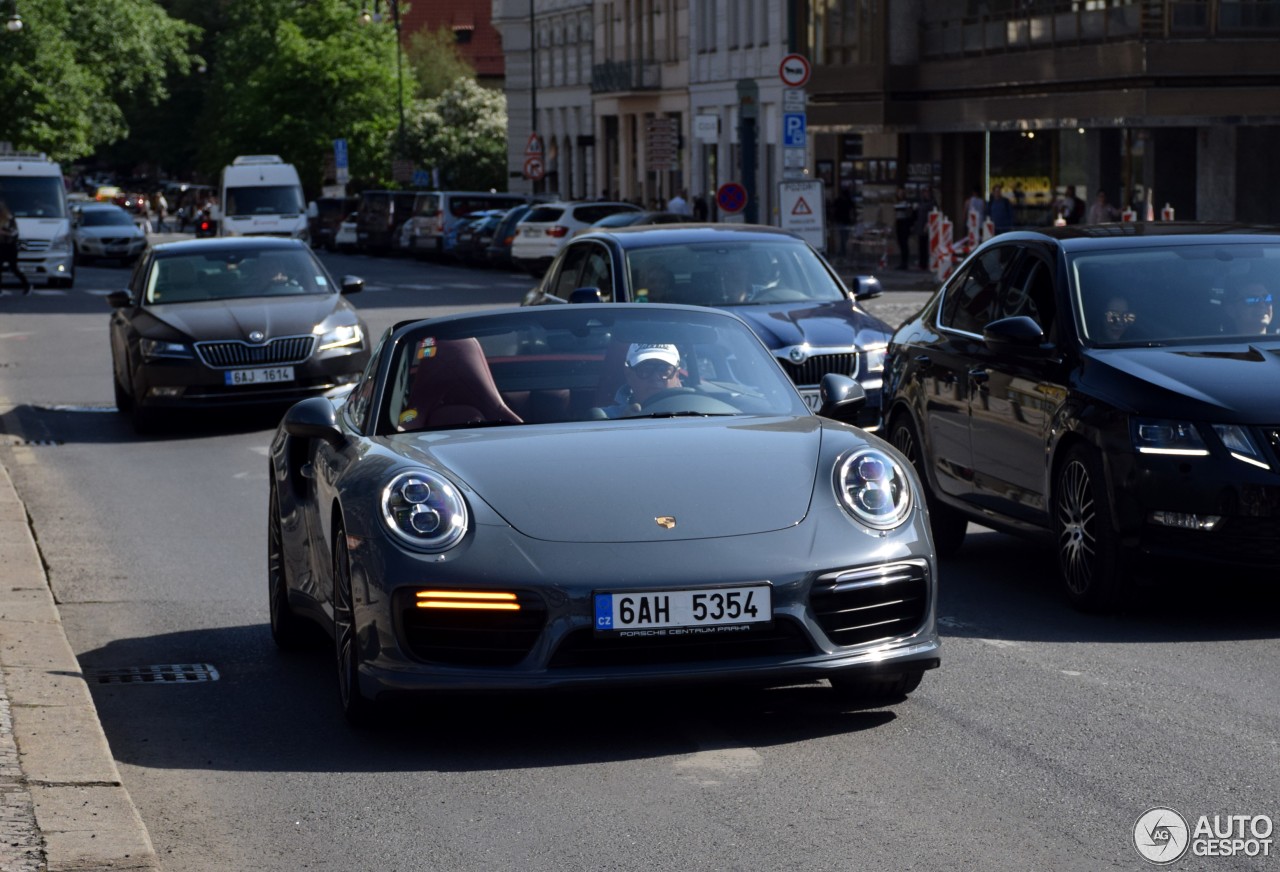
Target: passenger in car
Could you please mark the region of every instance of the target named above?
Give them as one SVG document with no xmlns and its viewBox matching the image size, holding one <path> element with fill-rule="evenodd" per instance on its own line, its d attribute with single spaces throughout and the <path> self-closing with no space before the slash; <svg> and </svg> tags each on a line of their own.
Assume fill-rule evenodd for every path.
<svg viewBox="0 0 1280 872">
<path fill-rule="evenodd" d="M 1258 279 L 1246 278 L 1229 287 L 1223 299 L 1224 333 L 1247 335 L 1269 333 L 1273 317 L 1273 297 L 1263 282 Z"/>
<path fill-rule="evenodd" d="M 1117 295 L 1109 298 L 1103 314 L 1102 329 L 1101 333 L 1104 340 L 1110 342 L 1116 342 L 1123 341 L 1137 320 L 1137 314 L 1131 310 L 1127 299 Z"/>
</svg>

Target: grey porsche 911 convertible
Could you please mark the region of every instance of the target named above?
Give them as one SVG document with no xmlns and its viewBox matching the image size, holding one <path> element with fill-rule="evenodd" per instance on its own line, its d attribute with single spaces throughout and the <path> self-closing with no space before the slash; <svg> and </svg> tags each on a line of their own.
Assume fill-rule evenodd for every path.
<svg viewBox="0 0 1280 872">
<path fill-rule="evenodd" d="M 853 420 L 866 396 L 856 381 L 838 374 L 823 379 L 820 414 L 815 416 L 770 353 L 739 316 L 698 306 L 585 305 L 501 310 L 401 323 L 387 331 L 354 389 L 344 398 L 311 397 L 291 407 L 274 435 L 270 450 L 269 587 L 271 630 L 280 647 L 296 647 L 314 622 L 330 637 L 343 712 L 354 723 L 368 722 L 389 698 L 450 690 L 516 690 L 748 680 L 769 686 L 824 680 L 860 701 L 900 702 L 940 660 L 936 620 L 937 564 L 916 472 L 887 442 L 841 421 Z"/>
</svg>

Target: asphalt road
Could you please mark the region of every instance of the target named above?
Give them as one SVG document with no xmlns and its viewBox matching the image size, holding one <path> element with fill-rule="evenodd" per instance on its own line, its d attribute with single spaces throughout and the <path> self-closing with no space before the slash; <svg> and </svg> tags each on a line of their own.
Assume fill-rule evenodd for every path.
<svg viewBox="0 0 1280 872">
<path fill-rule="evenodd" d="M 139 438 L 112 408 L 105 292 L 124 283 L 122 269 L 85 268 L 70 292 L 0 297 L 0 455 L 30 515 L 68 637 L 85 673 L 113 754 L 165 870 L 555 870 L 1142 869 L 1132 836 L 1140 814 L 1167 805 L 1194 825 L 1198 815 L 1280 815 L 1280 658 L 1276 579 L 1160 577 L 1126 613 L 1103 618 L 1082 616 L 1062 605 L 1044 547 L 973 527 L 965 550 L 942 565 L 943 664 L 903 706 L 863 711 L 844 706 L 820 683 L 767 691 L 440 698 L 373 733 L 354 732 L 342 724 L 328 652 L 276 653 L 267 629 L 265 586 L 266 447 L 274 421 L 251 417 L 202 419 L 156 438 Z M 375 331 L 402 318 L 518 300 L 530 282 L 515 276 L 393 260 L 326 256 L 334 272 L 363 274 L 370 290 L 355 299 Z M 202 682 L 99 683 L 114 671 L 160 665 L 204 666 Z M 1172 868 L 1276 870 L 1280 860 L 1273 857 L 1188 858 Z M 890 292 L 881 303 L 895 324 L 919 303 Z"/>
</svg>

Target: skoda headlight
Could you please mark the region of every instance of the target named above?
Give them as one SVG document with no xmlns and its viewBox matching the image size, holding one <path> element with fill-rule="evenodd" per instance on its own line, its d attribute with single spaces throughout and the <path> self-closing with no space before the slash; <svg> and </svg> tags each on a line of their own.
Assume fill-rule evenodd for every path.
<svg viewBox="0 0 1280 872">
<path fill-rule="evenodd" d="M 395 537 L 412 548 L 433 552 L 445 551 L 457 544 L 468 530 L 468 517 L 465 502 L 455 487 L 443 477 L 424 469 L 399 474 L 388 483 L 382 492 L 381 503 L 384 521 Z"/>
<path fill-rule="evenodd" d="M 360 345 L 363 340 L 363 334 L 359 324 L 352 324 L 340 325 L 329 328 L 322 324 L 314 329 L 320 336 L 317 351 L 323 351 L 343 347 Z"/>
<path fill-rule="evenodd" d="M 138 344 L 144 360 L 151 361 L 158 359 L 191 359 L 193 355 L 191 349 L 184 343 L 142 338 Z"/>
<path fill-rule="evenodd" d="M 1130 422 L 1131 436 L 1135 450 L 1140 453 L 1193 456 L 1207 456 L 1209 452 L 1199 432 L 1193 424 L 1181 421 L 1139 418 L 1132 418 Z"/>
<path fill-rule="evenodd" d="M 847 455 L 836 467 L 835 484 L 842 506 L 858 521 L 870 527 L 882 530 L 894 528 L 902 524 L 909 514 L 912 504 L 911 486 L 907 477 L 896 461 L 885 452 L 872 448 L 865 448 Z"/>
<path fill-rule="evenodd" d="M 1214 424 L 1213 429 L 1233 457 L 1244 462 L 1266 469 L 1270 468 L 1269 464 L 1247 429 L 1239 425 L 1228 425 Z"/>
</svg>

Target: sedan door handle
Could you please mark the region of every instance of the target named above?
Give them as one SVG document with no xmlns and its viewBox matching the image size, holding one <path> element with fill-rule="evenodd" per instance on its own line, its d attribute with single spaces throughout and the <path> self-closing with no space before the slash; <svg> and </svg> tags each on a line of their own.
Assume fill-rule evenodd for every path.
<svg viewBox="0 0 1280 872">
<path fill-rule="evenodd" d="M 315 479 L 315 472 L 313 464 L 308 462 L 301 465 L 299 472 L 302 477 L 306 479 Z"/>
</svg>

